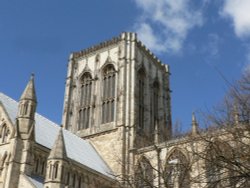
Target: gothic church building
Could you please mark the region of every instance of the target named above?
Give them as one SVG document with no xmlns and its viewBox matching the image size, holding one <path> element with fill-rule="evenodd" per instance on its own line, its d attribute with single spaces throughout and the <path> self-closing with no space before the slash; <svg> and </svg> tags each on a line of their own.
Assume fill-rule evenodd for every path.
<svg viewBox="0 0 250 188">
<path fill-rule="evenodd" d="M 69 58 L 68 71 L 66 80 L 64 104 L 62 118 L 62 127 L 36 113 L 37 101 L 33 74 L 18 102 L 0 92 L 0 188 L 100 188 L 127 187 L 131 184 L 135 187 L 150 187 L 147 182 L 157 187 L 162 187 L 163 178 L 156 174 L 167 168 L 171 169 L 171 164 L 177 161 L 176 156 L 183 163 L 187 163 L 190 157 L 187 152 L 189 143 L 185 139 L 171 140 L 172 127 L 171 118 L 171 93 L 169 79 L 170 75 L 169 66 L 163 63 L 148 50 L 137 38 L 135 33 L 124 32 L 119 36 L 84 50 L 72 53 Z M 195 187 L 190 185 L 188 179 L 191 174 L 185 174 L 185 178 L 181 180 L 186 184 L 181 186 L 178 178 L 168 177 L 169 187 Z M 193 116 L 193 135 L 197 130 L 197 123 Z M 195 165 L 191 168 L 198 169 Z M 153 167 L 156 171 L 149 169 Z"/>
</svg>

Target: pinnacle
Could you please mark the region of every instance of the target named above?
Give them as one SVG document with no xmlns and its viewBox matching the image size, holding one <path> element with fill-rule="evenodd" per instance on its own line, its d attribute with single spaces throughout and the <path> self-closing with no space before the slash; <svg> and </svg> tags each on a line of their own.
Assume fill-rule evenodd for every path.
<svg viewBox="0 0 250 188">
<path fill-rule="evenodd" d="M 34 79 L 34 74 L 31 74 L 31 77 L 26 87 L 21 96 L 20 100 L 31 100 L 35 102 L 37 102 L 36 94 L 35 90 Z"/>
<path fill-rule="evenodd" d="M 196 118 L 195 113 L 192 113 L 192 134 L 195 135 L 198 133 L 198 124 Z"/>
<path fill-rule="evenodd" d="M 58 135 L 53 147 L 52 148 L 49 155 L 48 159 L 62 159 L 66 158 L 66 152 L 64 140 L 62 128 L 60 128 Z"/>
</svg>

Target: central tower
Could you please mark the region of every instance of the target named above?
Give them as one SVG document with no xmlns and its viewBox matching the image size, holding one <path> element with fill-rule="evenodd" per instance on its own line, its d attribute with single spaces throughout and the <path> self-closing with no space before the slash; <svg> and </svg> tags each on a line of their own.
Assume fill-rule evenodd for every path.
<svg viewBox="0 0 250 188">
<path fill-rule="evenodd" d="M 152 145 L 167 139 L 171 136 L 171 113 L 169 79 L 169 69 L 168 65 L 162 64 L 137 38 L 136 34 L 125 32 L 119 36 L 79 52 L 72 53 L 69 60 L 65 94 L 63 118 L 62 123 L 64 128 L 69 130 L 82 138 L 89 139 L 93 142 L 99 152 L 105 153 L 108 161 L 111 156 L 108 152 L 116 152 L 121 159 L 122 163 L 126 163 L 129 158 L 129 151 L 139 148 Z M 125 167 L 121 171 L 126 171 Z"/>
</svg>

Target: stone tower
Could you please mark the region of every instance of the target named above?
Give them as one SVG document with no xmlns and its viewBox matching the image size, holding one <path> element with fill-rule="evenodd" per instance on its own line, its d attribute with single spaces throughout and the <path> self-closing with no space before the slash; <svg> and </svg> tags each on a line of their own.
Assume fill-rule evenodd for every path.
<svg viewBox="0 0 250 188">
<path fill-rule="evenodd" d="M 117 37 L 82 51 L 72 53 L 69 60 L 66 84 L 63 116 L 62 123 L 64 128 L 67 129 L 85 139 L 90 139 L 99 152 L 115 172 L 123 174 L 128 174 L 130 170 L 127 164 L 133 164 L 132 156 L 134 149 L 152 145 L 156 142 L 161 142 L 168 139 L 171 135 L 171 114 L 169 78 L 170 74 L 168 65 L 162 64 L 137 38 L 136 34 L 126 32 Z M 113 162 L 117 159 L 117 163 Z"/>
</svg>

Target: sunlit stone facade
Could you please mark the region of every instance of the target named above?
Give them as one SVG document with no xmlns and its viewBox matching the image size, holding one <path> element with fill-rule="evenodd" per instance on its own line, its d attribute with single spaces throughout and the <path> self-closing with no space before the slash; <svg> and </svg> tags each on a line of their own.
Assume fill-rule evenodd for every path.
<svg viewBox="0 0 250 188">
<path fill-rule="evenodd" d="M 161 173 L 165 170 L 172 173 L 166 174 L 169 187 L 179 187 L 180 176 L 186 187 L 199 187 L 199 185 L 190 185 L 189 178 L 202 169 L 203 164 L 194 163 L 191 168 L 193 174 L 184 172 L 182 165 L 189 163 L 191 159 L 190 152 L 194 147 L 193 139 L 189 137 L 176 140 L 171 139 L 172 128 L 171 117 L 171 95 L 169 79 L 170 75 L 169 66 L 163 63 L 150 52 L 137 38 L 136 34 L 126 32 L 117 37 L 81 51 L 72 53 L 69 58 L 68 71 L 66 81 L 64 105 L 62 119 L 62 128 L 36 113 L 37 102 L 33 75 L 18 103 L 1 93 L 0 95 L 0 188 L 30 187 L 59 188 L 90 188 L 127 186 L 130 181 L 137 187 L 147 187 L 143 180 L 148 180 L 158 187 L 162 186 L 165 179 L 155 172 Z M 193 116 L 193 137 L 197 132 L 197 122 Z M 151 171 L 152 167 L 157 170 Z"/>
</svg>

